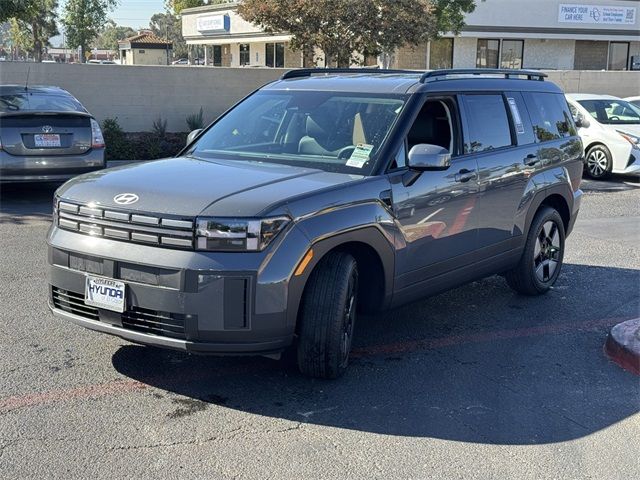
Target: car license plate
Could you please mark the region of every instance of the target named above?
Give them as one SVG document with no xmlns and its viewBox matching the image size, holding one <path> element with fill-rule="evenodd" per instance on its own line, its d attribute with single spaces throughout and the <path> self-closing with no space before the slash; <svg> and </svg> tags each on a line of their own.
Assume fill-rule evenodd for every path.
<svg viewBox="0 0 640 480">
<path fill-rule="evenodd" d="M 60 147 L 61 145 L 60 134 L 35 134 L 34 139 L 35 147 L 39 148 L 56 147 Z"/>
<path fill-rule="evenodd" d="M 123 313 L 125 309 L 125 283 L 106 278 L 98 277 L 86 276 L 85 300 L 85 304 L 96 307 L 118 312 Z"/>
</svg>

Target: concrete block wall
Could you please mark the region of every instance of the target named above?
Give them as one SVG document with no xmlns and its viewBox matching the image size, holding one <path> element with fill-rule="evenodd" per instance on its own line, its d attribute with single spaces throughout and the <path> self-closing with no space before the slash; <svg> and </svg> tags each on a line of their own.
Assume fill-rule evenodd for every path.
<svg viewBox="0 0 640 480">
<path fill-rule="evenodd" d="M 29 84 L 57 85 L 69 91 L 80 100 L 99 121 L 115 116 L 124 130 L 129 132 L 150 131 L 154 120 L 159 117 L 168 120 L 168 131 L 188 131 L 185 118 L 203 108 L 205 122 L 210 122 L 239 100 L 260 86 L 278 78 L 287 69 L 141 66 L 41 64 L 16 62 L 1 62 L 0 67 L 0 84 L 24 84 L 29 69 Z M 577 93 L 581 92 L 610 94 L 623 97 L 640 94 L 640 72 L 572 71 L 548 71 L 551 80 L 557 83 L 567 92 Z"/>
<path fill-rule="evenodd" d="M 28 69 L 30 85 L 57 85 L 69 91 L 100 121 L 116 116 L 123 130 L 133 132 L 151 130 L 153 121 L 160 116 L 167 120 L 168 131 L 188 131 L 185 118 L 203 108 L 205 122 L 210 122 L 239 100 L 257 88 L 276 79 L 284 73 L 285 69 L 259 68 L 230 68 L 159 66 L 86 65 L 64 64 L 43 64 L 16 62 L 1 62 L 0 67 L 0 84 L 24 84 Z"/>
</svg>

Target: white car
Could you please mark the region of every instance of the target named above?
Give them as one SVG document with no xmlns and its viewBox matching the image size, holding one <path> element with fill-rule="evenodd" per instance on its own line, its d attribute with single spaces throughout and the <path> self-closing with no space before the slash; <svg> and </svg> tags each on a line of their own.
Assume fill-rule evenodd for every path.
<svg viewBox="0 0 640 480">
<path fill-rule="evenodd" d="M 584 145 L 586 170 L 589 176 L 595 179 L 603 179 L 612 174 L 640 175 L 640 108 L 626 101 L 616 97 L 607 95 L 585 94 L 567 94 L 566 96 Z"/>
<path fill-rule="evenodd" d="M 640 96 L 635 96 L 633 97 L 624 98 L 626 99 L 624 100 L 630 103 L 631 103 L 637 107 L 640 107 Z"/>
</svg>

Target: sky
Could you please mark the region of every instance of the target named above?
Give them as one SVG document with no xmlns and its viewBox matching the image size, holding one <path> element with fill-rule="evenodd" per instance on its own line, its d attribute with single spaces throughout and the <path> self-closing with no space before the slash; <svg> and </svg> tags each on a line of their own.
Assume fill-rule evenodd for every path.
<svg viewBox="0 0 640 480">
<path fill-rule="evenodd" d="M 119 25 L 128 26 L 136 29 L 139 27 L 148 27 L 150 17 L 154 14 L 164 12 L 165 6 L 163 0 L 120 0 L 120 5 L 109 16 Z"/>
<path fill-rule="evenodd" d="M 164 0 L 120 0 L 119 5 L 116 9 L 109 14 L 109 18 L 113 19 L 117 25 L 128 26 L 134 29 L 144 28 L 148 28 L 149 22 L 152 14 L 164 12 L 165 8 L 165 4 Z M 56 46 L 62 43 L 62 35 L 51 38 L 52 45 Z M 63 11 L 64 1 L 60 1 L 60 14 Z M 59 27 L 60 31 L 63 28 Z"/>
</svg>

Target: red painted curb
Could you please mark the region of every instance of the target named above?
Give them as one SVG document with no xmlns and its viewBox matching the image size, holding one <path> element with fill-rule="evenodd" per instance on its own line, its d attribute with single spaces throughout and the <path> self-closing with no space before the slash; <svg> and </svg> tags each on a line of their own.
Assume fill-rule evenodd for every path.
<svg viewBox="0 0 640 480">
<path fill-rule="evenodd" d="M 612 328 L 607 338 L 605 346 L 605 352 L 610 359 L 626 370 L 640 376 L 640 318 L 620 323 Z"/>
</svg>

